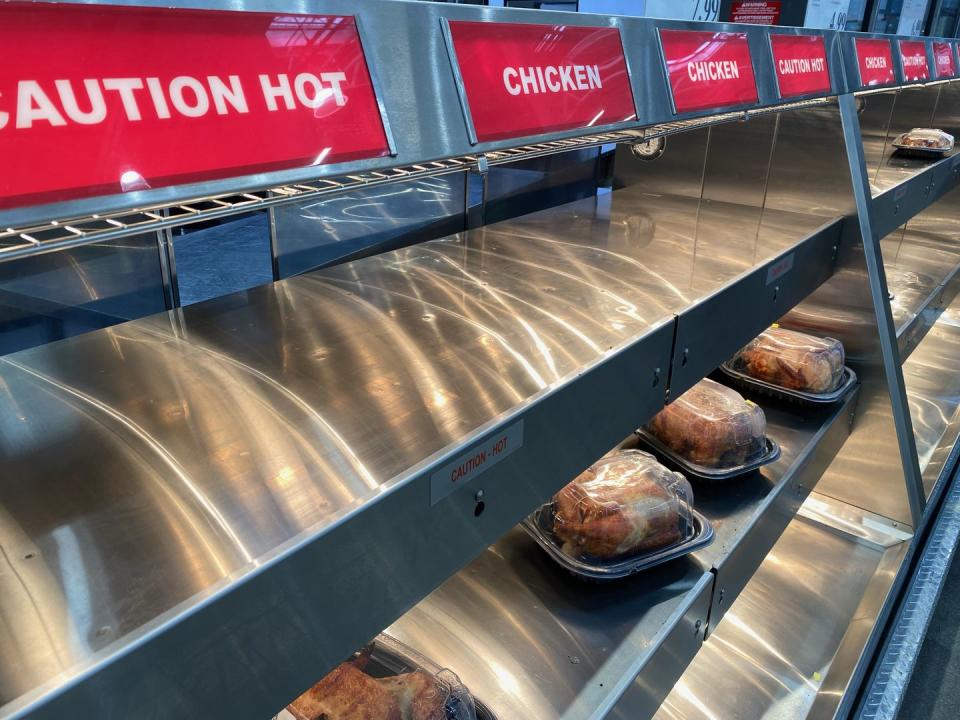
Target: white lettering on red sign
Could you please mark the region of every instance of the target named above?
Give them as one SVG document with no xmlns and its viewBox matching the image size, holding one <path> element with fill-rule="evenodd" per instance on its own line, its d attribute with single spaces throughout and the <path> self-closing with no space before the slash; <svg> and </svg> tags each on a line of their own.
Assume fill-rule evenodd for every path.
<svg viewBox="0 0 960 720">
<path fill-rule="evenodd" d="M 660 28 L 658 32 L 669 79 L 675 112 L 679 113 L 744 105 L 757 102 L 757 90 L 748 41 L 746 33 L 731 33 L 679 30 Z"/>
<path fill-rule="evenodd" d="M 581 27 L 569 25 L 482 22 L 451 20 L 447 24 L 455 62 L 463 80 L 461 98 L 467 106 L 477 142 L 486 142 L 587 127 L 600 127 L 635 120 L 636 112 L 619 29 L 611 27 Z"/>
<path fill-rule="evenodd" d="M 0 209 L 49 202 L 385 156 L 391 151 L 355 19 L 349 16 L 287 14 L 101 5 L 1 2 L 0 32 L 18 51 L 0 66 Z"/>
<path fill-rule="evenodd" d="M 798 35 L 775 33 L 770 35 L 771 48 L 776 65 L 776 76 L 779 96 L 783 99 L 830 92 L 832 86 L 823 36 L 816 34 L 806 34 Z"/>
<path fill-rule="evenodd" d="M 955 67 L 953 51 L 950 44 L 945 42 L 933 42 L 933 48 L 936 64 L 936 78 L 942 78 L 953 77 L 955 74 Z"/>
<path fill-rule="evenodd" d="M 188 118 L 200 118 L 212 112 L 221 115 L 250 113 L 247 90 L 239 75 L 195 77 L 181 75 L 166 79 L 154 77 L 86 78 L 81 83 L 61 78 L 45 84 L 32 78 L 18 81 L 13 113 L 15 129 L 28 130 L 40 122 L 56 127 L 70 124 L 93 125 L 111 121 L 108 108 L 117 106 L 108 101 L 112 93 L 118 98 L 125 120 L 138 123 L 146 116 L 166 121 L 175 115 Z M 341 86 L 347 81 L 343 71 L 315 73 L 302 72 L 292 78 L 285 74 L 258 74 L 258 99 L 268 111 L 294 110 L 299 107 L 315 109 L 331 101 L 340 108 L 347 103 Z M 0 110 L 0 130 L 10 123 L 11 111 Z M 254 84 L 248 77 L 246 85 Z"/>
<path fill-rule="evenodd" d="M 522 94 L 556 93 L 570 91 L 583 91 L 603 88 L 599 65 L 573 65 L 559 66 L 547 65 L 549 66 L 506 67 L 502 74 L 504 85 L 508 93 L 515 96 Z"/>
<path fill-rule="evenodd" d="M 823 72 L 826 66 L 825 58 L 790 58 L 788 59 L 782 59 L 778 61 L 778 69 L 781 74 L 803 74 Z"/>
<path fill-rule="evenodd" d="M 687 73 L 691 80 L 695 82 L 714 81 L 728 79 L 736 79 L 740 78 L 739 64 L 735 61 L 692 61 L 687 64 Z"/>
<path fill-rule="evenodd" d="M 922 56 L 916 56 L 905 55 L 903 58 L 903 63 L 905 67 L 917 67 L 926 66 L 926 59 Z"/>
<path fill-rule="evenodd" d="M 887 68 L 887 59 L 884 57 L 879 57 L 869 56 L 864 59 L 864 63 L 867 68 L 872 69 L 883 69 Z"/>
</svg>

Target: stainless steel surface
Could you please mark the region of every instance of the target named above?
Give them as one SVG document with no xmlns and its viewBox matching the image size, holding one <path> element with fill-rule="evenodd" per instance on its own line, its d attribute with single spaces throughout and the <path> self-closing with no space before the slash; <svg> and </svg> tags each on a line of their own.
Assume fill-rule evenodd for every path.
<svg viewBox="0 0 960 720">
<path fill-rule="evenodd" d="M 654 716 L 658 720 L 738 718 L 829 718 L 839 701 L 863 643 L 862 629 L 872 628 L 881 602 L 902 562 L 909 535 L 868 514 L 818 496 L 811 496 L 801 513 L 790 525 Z M 643 717 L 629 692 L 610 717 L 622 719 Z"/>
<path fill-rule="evenodd" d="M 39 345 L 165 310 L 165 292 L 160 253 L 155 235 L 148 234 L 66 251 L 60 254 L 26 259 L 16 265 L 0 265 L 0 355 Z"/>
<path fill-rule="evenodd" d="M 960 191 L 953 190 L 914 217 L 901 231 L 881 241 L 890 292 L 892 296 L 891 305 L 897 330 L 901 359 L 906 359 L 945 307 L 950 304 L 960 288 L 960 224 L 957 213 Z"/>
<path fill-rule="evenodd" d="M 419 241 L 447 236 L 464 228 L 465 171 L 434 178 L 398 182 L 374 188 L 346 192 L 305 202 L 274 207 L 278 275 L 282 278 L 357 257 L 393 249 Z"/>
<path fill-rule="evenodd" d="M 850 174 L 846 163 L 843 130 L 839 115 L 839 106 L 835 102 L 828 105 L 809 108 L 780 115 L 775 144 L 772 150 L 763 207 L 776 210 L 799 211 L 823 217 L 851 216 L 855 209 L 850 181 Z M 816 182 L 810 182 L 810 168 L 816 168 Z"/>
<path fill-rule="evenodd" d="M 453 671 L 501 718 L 548 719 L 601 718 L 628 684 L 661 649 L 658 643 L 678 625 L 686 629 L 679 641 L 662 650 L 667 654 L 680 650 L 678 673 L 700 645 L 707 618 L 712 577 L 691 559 L 683 558 L 620 581 L 598 584 L 576 579 L 558 565 L 521 529 L 517 527 L 391 626 L 387 631 Z"/>
<path fill-rule="evenodd" d="M 885 191 L 920 172 L 929 166 L 929 160 L 907 157 L 894 151 L 893 142 L 898 135 L 918 127 L 931 127 L 937 105 L 941 86 L 906 88 L 892 94 L 892 108 L 886 125 L 883 129 L 883 149 L 871 153 L 876 164 L 867 167 L 870 173 L 871 187 L 874 195 Z M 878 96 L 871 96 L 865 100 L 868 104 L 879 103 Z M 873 132 L 869 135 L 872 144 L 876 145 L 878 135 Z M 860 119 L 867 120 L 875 116 L 863 114 Z"/>
<path fill-rule="evenodd" d="M 752 399 L 764 406 L 768 422 L 768 432 L 781 443 L 782 453 L 779 460 L 737 483 L 718 485 L 699 484 L 695 493 L 697 506 L 714 525 L 717 539 L 714 544 L 697 553 L 697 558 L 716 573 L 715 591 L 712 599 L 710 633 L 724 615 L 811 492 L 817 487 L 824 473 L 848 440 L 857 397 L 855 392 L 837 406 L 813 411 L 770 404 L 754 395 Z"/>
<path fill-rule="evenodd" d="M 140 712 L 167 693 L 164 704 L 217 714 L 262 709 L 264 714 L 384 626 L 556 490 L 560 478 L 572 476 L 662 406 L 676 311 L 725 287 L 773 254 L 806 243 L 823 218 L 768 211 L 759 223 L 751 210 L 742 226 L 737 206 L 704 203 L 690 227 L 691 199 L 648 197 L 624 191 L 285 281 L 6 358 L 0 365 L 3 386 L 0 440 L 11 482 L 0 485 L 0 502 L 16 535 L 5 543 L 17 596 L 37 609 L 18 618 L 0 647 L 28 646 L 0 682 L 6 712 L 35 710 L 43 718 L 92 702 Z M 431 508 L 431 473 L 523 418 L 523 449 Z M 240 648 L 230 672 L 217 665 L 227 647 Z M 483 508 L 472 497 L 478 488 L 486 491 Z"/>
<path fill-rule="evenodd" d="M 895 720 L 905 695 L 924 638 L 956 552 L 960 529 L 960 484 L 954 481 L 925 544 L 892 628 L 855 716 L 859 720 Z"/>
<path fill-rule="evenodd" d="M 960 430 L 960 377 L 956 363 L 960 346 L 960 302 L 955 301 L 939 318 L 904 364 L 904 375 L 916 437 L 919 462 L 927 495 L 932 493 L 935 485 L 943 479 L 944 472 L 952 469 L 949 465 Z"/>
<path fill-rule="evenodd" d="M 715 542 L 691 555 L 620 581 L 598 584 L 577 579 L 558 565 L 523 532 L 515 529 L 469 566 L 441 586 L 391 627 L 390 631 L 456 672 L 500 717 L 548 720 L 603 717 L 626 688 L 645 709 L 628 717 L 649 717 L 697 650 L 709 616 L 722 613 L 717 588 L 725 582 L 727 606 L 750 577 L 847 435 L 847 424 L 854 397 L 832 411 L 811 413 L 767 407 L 769 434 L 782 443 L 783 453 L 779 461 L 741 479 L 717 486 L 694 483 L 695 507 L 715 525 Z M 710 569 L 719 569 L 712 597 L 693 584 Z"/>
<path fill-rule="evenodd" d="M 916 527 L 922 515 L 926 498 L 923 492 L 921 476 L 916 461 L 916 447 L 910 420 L 893 320 L 888 300 L 888 292 L 880 246 L 881 235 L 873 226 L 873 206 L 855 101 L 853 95 L 843 95 L 839 100 L 854 197 L 857 209 L 857 222 L 863 244 L 863 255 L 869 280 L 869 288 L 876 319 L 878 349 L 883 368 L 900 455 L 910 512 L 911 524 Z M 867 378 L 865 384 L 871 385 L 872 378 Z M 870 505 L 860 506 L 873 509 Z"/>
</svg>

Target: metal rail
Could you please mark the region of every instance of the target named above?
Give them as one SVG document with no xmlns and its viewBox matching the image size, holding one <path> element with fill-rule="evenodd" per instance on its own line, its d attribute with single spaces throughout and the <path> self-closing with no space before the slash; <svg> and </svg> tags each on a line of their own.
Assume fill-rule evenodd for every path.
<svg viewBox="0 0 960 720">
<path fill-rule="evenodd" d="M 477 169 L 481 154 L 414 164 L 407 166 L 282 185 L 248 192 L 211 195 L 184 202 L 151 205 L 129 210 L 58 219 L 40 224 L 0 230 L 0 263 L 57 251 L 191 224 L 305 200 L 354 189 Z M 819 105 L 836 100 L 830 98 L 820 98 L 765 108 L 727 113 L 654 125 L 640 130 L 621 130 L 537 143 L 482 154 L 489 165 L 499 165 L 571 150 L 654 138 L 718 124 L 743 120 L 763 114 Z"/>
</svg>

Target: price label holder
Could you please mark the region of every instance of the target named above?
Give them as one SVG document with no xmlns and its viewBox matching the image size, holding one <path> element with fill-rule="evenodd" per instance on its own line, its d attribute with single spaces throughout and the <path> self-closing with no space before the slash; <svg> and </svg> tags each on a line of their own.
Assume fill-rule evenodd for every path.
<svg viewBox="0 0 960 720">
<path fill-rule="evenodd" d="M 824 37 L 819 34 L 810 34 L 798 35 L 771 33 L 769 37 L 774 64 L 775 75 L 779 97 L 783 100 L 794 100 L 831 94 L 832 87 Z"/>
<path fill-rule="evenodd" d="M 932 44 L 936 79 L 947 79 L 956 77 L 957 73 L 957 61 L 954 51 L 954 44 L 946 41 L 934 41 Z"/>
<path fill-rule="evenodd" d="M 730 110 L 758 103 L 758 94 L 747 34 L 736 32 L 691 31 L 659 28 L 659 35 L 661 52 L 670 87 L 674 113 L 678 114 L 706 110 Z"/>
<path fill-rule="evenodd" d="M 364 53 L 358 22 L 352 16 L 11 2 L 0 4 L 0 32 L 17 51 L 0 67 L 0 154 L 5 160 L 0 182 L 0 208 L 64 201 L 281 170 L 355 161 L 395 154 L 389 130 Z"/>
<path fill-rule="evenodd" d="M 893 85 L 896 81 L 890 40 L 884 39 L 866 38 L 856 37 L 854 41 L 858 72 L 861 88 L 883 87 Z"/>
<path fill-rule="evenodd" d="M 927 54 L 926 42 L 919 40 L 898 40 L 904 82 L 926 82 L 931 76 Z"/>
<path fill-rule="evenodd" d="M 619 28 L 443 20 L 441 24 L 471 143 L 498 141 L 571 130 L 594 128 L 598 130 L 636 121 L 637 112 L 620 35 Z"/>
</svg>

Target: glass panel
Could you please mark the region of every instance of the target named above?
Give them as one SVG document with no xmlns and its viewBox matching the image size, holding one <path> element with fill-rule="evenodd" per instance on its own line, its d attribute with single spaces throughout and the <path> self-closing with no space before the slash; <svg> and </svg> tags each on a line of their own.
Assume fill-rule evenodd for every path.
<svg viewBox="0 0 960 720">
<path fill-rule="evenodd" d="M 500 166 L 491 167 L 488 175 L 487 204 L 485 212 L 485 223 L 491 223 L 591 196 L 596 193 L 596 180 L 598 148 L 588 148 L 560 154 L 520 161 Z"/>
<path fill-rule="evenodd" d="M 942 0 L 937 17 L 934 20 L 931 29 L 931 36 L 938 37 L 949 37 L 953 36 L 957 25 L 958 14 L 960 14 L 960 0 Z"/>
<path fill-rule="evenodd" d="M 165 310 L 156 235 L 147 234 L 23 259 L 0 264 L 0 354 L 6 354 Z"/>
<path fill-rule="evenodd" d="M 298 204 L 285 205 L 274 209 L 279 275 L 286 277 L 324 266 L 458 232 L 464 228 L 465 173 L 437 177 L 348 192 Z"/>
<path fill-rule="evenodd" d="M 187 305 L 271 282 L 273 278 L 270 252 L 269 217 L 266 212 L 259 211 L 210 226 L 205 224 L 189 225 L 179 229 L 174 236 L 175 261 L 181 305 Z"/>
</svg>

